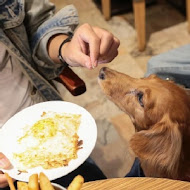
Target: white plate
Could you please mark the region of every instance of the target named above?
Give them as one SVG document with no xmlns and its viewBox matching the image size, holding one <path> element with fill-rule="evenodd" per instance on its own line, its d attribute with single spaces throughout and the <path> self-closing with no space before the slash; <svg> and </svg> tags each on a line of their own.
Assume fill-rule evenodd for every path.
<svg viewBox="0 0 190 190">
<path fill-rule="evenodd" d="M 66 188 L 65 188 L 60 185 L 55 183 L 51 183 L 53 186 L 55 190 L 66 190 Z"/>
<path fill-rule="evenodd" d="M 3 152 L 9 159 L 13 164 L 13 160 L 12 156 L 16 151 L 17 138 L 16 137 L 19 130 L 17 130 L 24 126 L 32 124 L 41 118 L 41 114 L 45 111 L 46 112 L 50 111 L 60 113 L 69 113 L 80 114 L 82 115 L 78 133 L 79 137 L 79 140 L 83 140 L 83 148 L 78 150 L 78 158 L 70 161 L 68 166 L 51 169 L 46 170 L 41 167 L 38 167 L 27 170 L 29 173 L 25 173 L 17 174 L 19 173 L 15 165 L 13 168 L 8 170 L 2 170 L 7 173 L 14 179 L 28 182 L 29 176 L 34 173 L 40 173 L 41 171 L 45 173 L 50 180 L 53 180 L 68 174 L 77 168 L 88 158 L 92 151 L 95 145 L 97 138 L 97 127 L 95 122 L 93 118 L 89 112 L 83 108 L 75 104 L 63 101 L 49 101 L 47 102 L 40 103 L 29 107 L 21 111 L 16 114 L 6 122 L 0 131 L 0 152 Z"/>
</svg>

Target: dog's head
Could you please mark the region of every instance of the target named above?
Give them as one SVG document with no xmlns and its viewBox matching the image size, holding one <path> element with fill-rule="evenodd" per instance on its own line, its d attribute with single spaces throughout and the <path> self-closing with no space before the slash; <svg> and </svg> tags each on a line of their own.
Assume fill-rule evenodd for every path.
<svg viewBox="0 0 190 190">
<path fill-rule="evenodd" d="M 164 176 L 176 178 L 178 174 L 179 164 L 180 160 L 184 158 L 184 152 L 187 152 L 184 143 L 190 143 L 190 132 L 189 128 L 190 124 L 190 100 L 184 89 L 171 82 L 163 80 L 154 75 L 152 75 L 146 78 L 136 79 L 122 73 L 117 72 L 105 67 L 100 70 L 99 77 L 99 83 L 104 93 L 122 110 L 129 115 L 136 129 L 137 133 L 132 137 L 131 142 L 132 149 L 140 159 L 144 161 L 144 165 L 149 165 L 148 167 L 153 169 L 145 171 L 147 175 L 153 175 L 152 173 L 158 172 L 153 176 Z"/>
</svg>

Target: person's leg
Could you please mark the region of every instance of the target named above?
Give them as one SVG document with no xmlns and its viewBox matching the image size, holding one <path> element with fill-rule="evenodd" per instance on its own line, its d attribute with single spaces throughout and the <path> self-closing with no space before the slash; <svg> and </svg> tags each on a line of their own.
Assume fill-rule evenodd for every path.
<svg viewBox="0 0 190 190">
<path fill-rule="evenodd" d="M 190 45 L 186 45 L 169 51 L 165 53 L 159 54 L 161 55 L 153 56 L 148 62 L 147 72 L 145 75 L 146 77 L 150 75 L 151 74 L 155 74 L 161 78 L 166 79 L 170 79 L 174 81 L 179 84 L 183 85 L 187 88 L 190 88 Z"/>
<path fill-rule="evenodd" d="M 98 180 L 105 179 L 106 179 L 106 177 L 96 164 L 91 158 L 88 158 L 84 163 L 75 170 L 67 175 L 53 181 L 51 182 L 57 183 L 65 187 L 67 187 L 71 182 L 74 178 L 75 176 L 80 175 L 84 177 L 85 182 Z"/>
<path fill-rule="evenodd" d="M 74 178 L 75 176 L 80 175 L 84 177 L 85 182 L 98 180 L 105 179 L 106 179 L 106 177 L 100 169 L 93 160 L 89 157 L 86 161 L 75 170 L 67 175 L 60 178 L 52 181 L 54 183 L 60 184 L 61 185 L 65 187 L 69 187 L 68 186 Z M 0 190 L 8 190 L 11 188 L 7 187 L 5 188 L 0 188 Z M 15 182 L 15 188 L 16 186 L 16 180 Z"/>
<path fill-rule="evenodd" d="M 131 169 L 127 175 L 124 177 L 145 177 L 144 173 L 140 165 L 140 162 L 138 158 L 135 158 L 135 160 Z"/>
</svg>

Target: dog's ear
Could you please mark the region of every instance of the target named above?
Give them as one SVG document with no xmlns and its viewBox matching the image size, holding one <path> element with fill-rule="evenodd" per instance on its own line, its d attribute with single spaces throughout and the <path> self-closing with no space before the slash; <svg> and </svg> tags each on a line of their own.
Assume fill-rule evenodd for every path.
<svg viewBox="0 0 190 190">
<path fill-rule="evenodd" d="M 143 164 L 146 169 L 145 174 L 157 177 L 161 176 L 172 177 L 177 177 L 177 173 L 180 156 L 181 151 L 182 141 L 181 132 L 179 131 L 178 124 L 174 123 L 165 116 L 165 119 L 164 119 L 147 130 L 145 130 L 135 133 L 130 142 L 132 148 L 135 154 L 139 157 Z M 151 168 L 151 172 L 149 169 L 147 168 Z"/>
</svg>

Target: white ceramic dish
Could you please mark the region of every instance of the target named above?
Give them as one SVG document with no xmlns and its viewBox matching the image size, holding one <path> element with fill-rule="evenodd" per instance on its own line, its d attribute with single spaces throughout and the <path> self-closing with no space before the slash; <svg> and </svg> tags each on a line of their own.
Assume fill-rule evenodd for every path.
<svg viewBox="0 0 190 190">
<path fill-rule="evenodd" d="M 55 190 L 66 190 L 66 188 L 65 188 L 60 185 L 55 183 L 51 183 L 53 186 Z"/>
<path fill-rule="evenodd" d="M 5 124 L 0 131 L 0 137 L 1 141 L 0 146 L 0 152 L 3 152 L 9 159 L 13 165 L 12 169 L 6 170 L 2 170 L 8 173 L 11 177 L 17 180 L 24 181 L 28 182 L 29 176 L 34 173 L 44 172 L 50 180 L 56 179 L 68 174 L 77 168 L 88 158 L 92 151 L 95 145 L 97 137 L 97 129 L 96 124 L 93 118 L 89 112 L 83 108 L 75 104 L 67 102 L 61 101 L 48 101 L 50 102 L 45 102 L 34 105 L 23 110 L 18 113 L 8 120 Z M 17 133 L 24 127 L 22 126 L 31 125 L 40 119 L 41 115 L 44 111 L 46 112 L 51 111 L 59 113 L 73 113 L 82 115 L 78 133 L 79 137 L 79 140 L 83 140 L 83 148 L 78 151 L 78 158 L 70 161 L 68 166 L 52 169 L 47 170 L 42 168 L 43 167 L 38 167 L 27 170 L 28 173 L 19 173 L 16 165 L 14 165 L 13 153 L 15 153 L 17 149 L 17 137 L 16 139 Z"/>
</svg>

